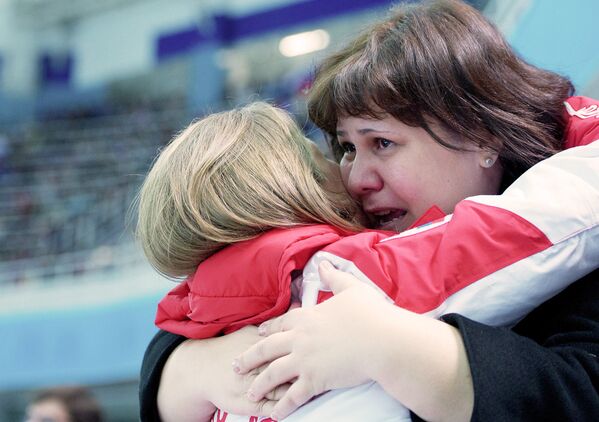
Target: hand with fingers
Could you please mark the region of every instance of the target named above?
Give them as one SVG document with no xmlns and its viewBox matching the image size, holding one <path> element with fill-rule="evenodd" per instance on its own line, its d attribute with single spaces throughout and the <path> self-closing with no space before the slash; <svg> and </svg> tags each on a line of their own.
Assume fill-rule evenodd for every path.
<svg viewBox="0 0 599 422">
<path fill-rule="evenodd" d="M 230 368 L 232 359 L 260 339 L 256 326 L 248 326 L 226 336 L 202 340 L 188 340 L 183 343 L 172 353 L 163 370 L 158 398 L 158 405 L 162 420 L 182 422 L 189 421 L 194 422 L 211 420 L 216 407 L 232 413 L 265 416 L 270 415 L 276 403 L 286 392 L 288 385 L 282 384 L 259 400 L 249 400 L 247 394 L 248 388 L 264 367 L 257 367 L 240 375 L 233 372 Z"/>
<path fill-rule="evenodd" d="M 311 398 L 328 390 L 355 386 L 371 380 L 378 361 L 377 354 L 378 345 L 385 336 L 385 323 L 394 307 L 375 290 L 348 274 L 337 270 L 328 262 L 322 262 L 319 268 L 321 278 L 333 291 L 334 297 L 314 307 L 295 309 L 284 315 L 264 323 L 258 329 L 265 338 L 240 355 L 233 362 L 234 370 L 239 374 L 249 374 L 257 368 L 263 369 L 254 379 L 248 390 L 248 398 L 259 403 L 274 389 L 285 383 L 292 383 L 277 403 L 268 403 L 268 408 L 272 407 L 271 418 L 279 420 L 287 416 Z"/>
</svg>

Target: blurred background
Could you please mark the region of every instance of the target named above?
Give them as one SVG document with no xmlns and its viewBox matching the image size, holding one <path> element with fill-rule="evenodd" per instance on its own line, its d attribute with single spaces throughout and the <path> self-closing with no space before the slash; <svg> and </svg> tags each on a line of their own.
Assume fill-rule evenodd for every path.
<svg viewBox="0 0 599 422">
<path fill-rule="evenodd" d="M 130 204 L 158 149 L 196 116 L 263 98 L 289 109 L 313 139 L 323 141 L 306 119 L 304 98 L 315 63 L 383 14 L 395 1 L 377 0 L 0 0 L 0 422 L 21 421 L 32 394 L 42 387 L 70 384 L 87 385 L 99 400 L 109 421 L 138 421 L 137 387 L 140 363 L 147 344 L 155 331 L 153 324 L 156 303 L 174 283 L 160 277 L 146 263 L 131 235 L 135 224 Z M 595 31 L 599 5 L 596 0 L 482 0 L 470 2 L 496 23 L 519 53 L 533 63 L 570 76 L 581 94 L 599 97 L 599 48 Z"/>
</svg>

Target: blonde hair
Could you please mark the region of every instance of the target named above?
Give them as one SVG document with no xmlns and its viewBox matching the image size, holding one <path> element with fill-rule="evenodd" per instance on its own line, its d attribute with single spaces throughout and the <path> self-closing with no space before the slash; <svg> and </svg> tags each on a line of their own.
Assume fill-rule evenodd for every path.
<svg viewBox="0 0 599 422">
<path fill-rule="evenodd" d="M 257 102 L 243 107 L 210 115 L 193 123 L 175 138 L 159 155 L 140 190 L 137 235 L 150 262 L 158 271 L 168 276 L 178 277 L 193 273 L 199 263 L 226 245 L 253 238 L 270 229 L 306 224 L 324 223 L 354 231 L 359 230 L 357 206 L 346 193 L 328 191 L 324 188 L 325 176 L 311 152 L 312 145 L 287 113 L 268 104 Z"/>
</svg>

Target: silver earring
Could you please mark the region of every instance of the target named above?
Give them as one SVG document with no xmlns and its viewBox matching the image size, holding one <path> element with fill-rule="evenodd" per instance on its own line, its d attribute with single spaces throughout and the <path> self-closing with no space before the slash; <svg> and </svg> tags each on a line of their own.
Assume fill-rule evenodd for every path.
<svg viewBox="0 0 599 422">
<path fill-rule="evenodd" d="M 493 165 L 495 160 L 493 158 L 489 157 L 484 160 L 484 166 L 485 168 L 489 168 Z"/>
</svg>

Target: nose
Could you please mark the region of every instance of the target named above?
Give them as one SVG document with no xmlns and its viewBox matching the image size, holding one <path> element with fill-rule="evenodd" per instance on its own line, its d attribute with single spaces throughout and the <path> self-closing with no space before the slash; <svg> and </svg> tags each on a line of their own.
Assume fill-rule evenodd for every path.
<svg viewBox="0 0 599 422">
<path fill-rule="evenodd" d="M 384 185 L 373 162 L 366 157 L 356 155 L 354 159 L 350 162 L 345 163 L 341 162 L 341 171 L 344 183 L 348 191 L 353 198 L 359 199 L 368 194 L 381 190 Z"/>
</svg>

